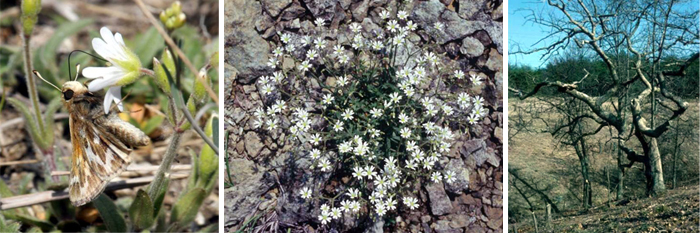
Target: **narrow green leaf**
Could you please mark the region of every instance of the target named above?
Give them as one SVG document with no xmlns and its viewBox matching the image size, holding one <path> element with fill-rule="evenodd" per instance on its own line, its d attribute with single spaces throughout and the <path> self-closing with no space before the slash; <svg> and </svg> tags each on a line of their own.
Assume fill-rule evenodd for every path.
<svg viewBox="0 0 700 233">
<path fill-rule="evenodd" d="M 53 224 L 49 222 L 41 220 L 31 216 L 24 214 L 14 214 L 5 212 L 4 214 L 8 219 L 15 220 L 22 223 L 29 225 L 38 227 L 42 229 L 44 231 L 48 231 L 54 228 Z"/>
<path fill-rule="evenodd" d="M 137 191 L 136 196 L 129 209 L 129 216 L 133 225 L 138 229 L 148 229 L 153 225 L 154 221 L 154 213 L 153 204 L 150 198 L 147 193 L 142 189 Z"/>
<path fill-rule="evenodd" d="M 20 101 L 14 98 L 7 98 L 8 103 L 16 109 L 21 112 L 25 120 L 25 124 L 28 126 L 28 130 L 35 144 L 42 149 L 46 150 L 50 149 L 51 145 L 44 139 L 40 129 L 39 128 L 34 115 L 30 113 L 30 111 L 26 105 Z"/>
<path fill-rule="evenodd" d="M 206 196 L 205 190 L 198 188 L 194 188 L 182 196 L 180 198 L 173 207 L 171 214 L 170 223 L 172 224 L 177 223 L 181 226 L 187 225 L 189 223 L 194 220 L 195 217 L 198 210 Z"/>
<path fill-rule="evenodd" d="M 110 198 L 102 192 L 98 198 L 93 201 L 94 206 L 96 207 L 102 218 L 108 231 L 113 232 L 126 232 L 127 228 L 126 223 L 123 217 L 118 211 L 116 206 Z"/>
<path fill-rule="evenodd" d="M 149 197 L 154 201 L 152 201 L 154 208 L 154 214 L 155 214 L 159 213 L 162 206 L 165 195 L 167 192 L 169 185 L 170 179 L 166 177 L 158 177 L 155 179 L 162 179 L 162 185 L 160 189 L 156 191 L 155 195 Z"/>
<path fill-rule="evenodd" d="M 155 116 L 153 117 L 152 117 L 147 121 L 145 125 L 142 129 L 143 132 L 147 135 L 153 132 L 156 128 L 160 126 L 164 120 L 164 117 L 162 116 Z"/>
</svg>

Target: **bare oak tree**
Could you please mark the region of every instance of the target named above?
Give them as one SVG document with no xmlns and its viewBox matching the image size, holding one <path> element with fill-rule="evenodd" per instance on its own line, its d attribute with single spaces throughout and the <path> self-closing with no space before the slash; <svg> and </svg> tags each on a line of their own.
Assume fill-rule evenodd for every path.
<svg viewBox="0 0 700 233">
<path fill-rule="evenodd" d="M 573 46 L 592 51 L 596 58 L 604 62 L 607 70 L 605 77 L 597 77 L 597 81 L 604 84 L 607 89 L 596 95 L 579 87 L 585 76 L 578 81 L 564 82 L 557 80 L 540 82 L 530 92 L 524 92 L 514 87 L 508 87 L 518 98 L 525 99 L 535 96 L 544 88 L 555 88 L 558 92 L 584 103 L 587 108 L 572 118 L 568 125 L 575 125 L 583 119 L 595 124 L 590 132 L 577 132 L 581 136 L 572 138 L 566 143 L 581 145 L 581 141 L 605 127 L 611 127 L 617 132 L 609 139 L 616 140 L 620 151 L 618 163 L 622 171 L 638 162 L 644 164 L 648 195 L 657 195 L 665 192 L 662 164 L 657 138 L 668 131 L 670 123 L 688 109 L 688 104 L 666 86 L 675 77 L 683 76 L 690 64 L 698 60 L 698 46 L 700 42 L 697 23 L 698 10 L 689 11 L 687 5 L 697 3 L 671 0 L 640 0 L 636 1 L 606 0 L 548 0 L 546 4 L 554 10 L 552 14 L 533 13 L 529 20 L 552 30 L 540 41 L 552 41 L 532 50 L 514 52 L 526 54 L 543 51 L 546 59 L 564 49 Z M 610 54 L 625 54 L 625 61 L 621 63 L 620 56 Z M 669 57 L 682 57 L 685 59 L 669 61 Z M 623 163 L 623 154 L 630 163 Z"/>
</svg>

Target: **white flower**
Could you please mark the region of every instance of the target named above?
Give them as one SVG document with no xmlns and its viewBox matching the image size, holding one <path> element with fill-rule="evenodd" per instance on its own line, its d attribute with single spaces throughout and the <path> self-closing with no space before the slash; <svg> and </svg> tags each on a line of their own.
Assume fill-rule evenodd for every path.
<svg viewBox="0 0 700 233">
<path fill-rule="evenodd" d="M 354 33 L 359 33 L 362 28 L 360 24 L 355 22 L 350 25 L 350 30 Z"/>
<path fill-rule="evenodd" d="M 457 101 L 461 108 L 467 108 L 469 105 L 471 97 L 466 93 L 460 93 L 460 94 L 458 97 Z"/>
<path fill-rule="evenodd" d="M 312 192 L 308 187 L 305 187 L 301 189 L 300 194 L 303 199 L 307 199 L 311 198 Z"/>
<path fill-rule="evenodd" d="M 349 152 L 353 150 L 351 141 L 347 141 L 345 142 L 340 144 L 338 147 L 340 153 L 345 153 Z"/>
<path fill-rule="evenodd" d="M 435 22 L 434 27 L 436 30 L 441 31 L 444 29 L 444 24 L 440 22 Z"/>
<path fill-rule="evenodd" d="M 276 129 L 278 125 L 278 120 L 276 119 L 271 119 L 267 121 L 268 129 L 268 131 L 271 131 Z"/>
<path fill-rule="evenodd" d="M 408 13 L 407 12 L 402 10 L 403 11 L 398 11 L 397 16 L 399 19 L 404 20 L 408 17 Z"/>
<path fill-rule="evenodd" d="M 370 111 L 370 115 L 371 114 L 373 118 L 378 118 L 382 116 L 383 112 L 381 109 L 374 108 Z"/>
<path fill-rule="evenodd" d="M 454 75 L 457 79 L 463 79 L 465 75 L 461 70 L 455 70 Z"/>
<path fill-rule="evenodd" d="M 403 138 L 409 138 L 411 135 L 411 130 L 407 127 L 403 127 L 405 128 L 402 128 L 400 132 L 400 136 Z"/>
<path fill-rule="evenodd" d="M 396 32 L 396 31 L 398 27 L 399 26 L 397 21 L 396 20 L 392 20 L 388 22 L 386 29 L 391 32 Z"/>
<path fill-rule="evenodd" d="M 404 197 L 403 199 L 403 203 L 412 210 L 418 208 L 417 199 L 413 197 Z"/>
<path fill-rule="evenodd" d="M 442 109 L 446 116 L 447 115 L 452 115 L 453 111 L 453 108 L 450 106 L 446 104 L 444 104 L 443 106 L 442 104 Z"/>
<path fill-rule="evenodd" d="M 348 84 L 348 78 L 344 76 L 338 78 L 338 84 L 341 88 L 342 87 Z"/>
<path fill-rule="evenodd" d="M 375 50 L 378 51 L 384 48 L 384 44 L 381 41 L 377 40 L 378 41 L 373 41 L 371 46 L 373 47 L 371 48 Z"/>
<path fill-rule="evenodd" d="M 342 46 L 338 44 L 333 47 L 333 54 L 337 56 L 339 56 L 343 54 L 345 50 L 344 51 L 344 47 L 342 47 Z"/>
<path fill-rule="evenodd" d="M 324 225 L 330 222 L 331 220 L 330 214 L 326 212 L 323 212 L 319 217 L 319 222 L 320 220 L 323 225 Z"/>
<path fill-rule="evenodd" d="M 270 84 L 268 84 L 264 86 L 263 87 L 261 91 L 262 94 L 265 95 L 272 93 L 274 90 L 274 86 Z"/>
<path fill-rule="evenodd" d="M 322 139 L 320 135 L 317 133 L 318 134 L 314 134 L 311 139 L 311 143 L 314 145 L 318 145 Z"/>
<path fill-rule="evenodd" d="M 471 114 L 467 119 L 469 123 L 470 124 L 472 125 L 477 123 L 478 118 L 473 114 Z"/>
<path fill-rule="evenodd" d="M 308 71 L 311 67 L 312 69 L 312 66 L 309 61 L 310 60 L 306 60 L 302 62 L 298 67 L 298 68 L 302 73 Z"/>
<path fill-rule="evenodd" d="M 390 98 L 392 103 L 398 103 L 401 99 L 402 97 L 398 94 L 400 93 L 395 92 L 391 94 L 390 93 Z"/>
<path fill-rule="evenodd" d="M 476 116 L 477 117 L 483 117 L 486 113 L 484 108 L 476 104 L 472 111 L 472 115 Z"/>
<path fill-rule="evenodd" d="M 338 57 L 338 59 L 339 63 L 344 64 L 346 64 L 349 60 L 349 56 L 345 54 L 344 54 Z"/>
<path fill-rule="evenodd" d="M 322 158 L 319 163 L 320 168 L 321 166 L 321 171 L 324 172 L 330 171 L 331 169 L 331 165 L 327 158 Z"/>
<path fill-rule="evenodd" d="M 360 208 L 360 203 L 357 201 L 352 201 L 351 204 L 351 211 L 355 213 L 359 211 L 361 207 Z"/>
<path fill-rule="evenodd" d="M 278 47 L 273 50 L 273 55 L 277 57 L 282 56 L 283 54 L 283 49 L 282 47 Z"/>
<path fill-rule="evenodd" d="M 396 208 L 396 204 L 397 204 L 396 200 L 392 199 L 394 198 L 391 198 L 391 197 L 387 199 L 384 204 L 387 210 L 395 210 Z"/>
<path fill-rule="evenodd" d="M 440 181 L 442 178 L 441 174 L 438 172 L 433 172 L 431 176 L 431 180 L 434 182 L 440 182 Z M 428 164 L 427 162 L 426 164 Z"/>
<path fill-rule="evenodd" d="M 327 43 L 326 40 L 325 40 L 322 38 L 318 38 L 314 40 L 315 48 L 320 49 L 326 48 L 325 47 Z"/>
<path fill-rule="evenodd" d="M 370 136 L 371 138 L 375 138 L 380 136 L 380 131 L 376 129 L 371 129 L 369 130 Z"/>
<path fill-rule="evenodd" d="M 123 106 L 121 102 L 121 86 L 133 83 L 141 76 L 141 63 L 138 57 L 130 50 L 126 46 L 120 33 L 113 34 L 108 28 L 104 27 L 100 29 L 101 38 L 93 38 L 92 42 L 93 50 L 113 65 L 109 67 L 86 67 L 82 72 L 83 76 L 89 79 L 95 79 L 88 84 L 88 91 L 95 92 L 105 88 L 109 88 L 105 95 L 103 103 L 105 114 L 108 114 L 112 102 L 116 102 L 119 111 L 123 111 Z"/>
<path fill-rule="evenodd" d="M 471 73 L 470 78 L 471 82 L 475 85 L 481 85 L 481 78 L 476 75 L 472 74 Z"/>
<path fill-rule="evenodd" d="M 362 180 L 364 175 L 363 176 L 363 171 L 364 171 L 361 167 L 357 166 L 353 168 L 353 171 L 352 176 L 357 179 Z M 353 189 L 351 187 L 350 192 L 351 197 L 352 197 L 352 193 Z"/>
<path fill-rule="evenodd" d="M 388 11 L 387 10 L 383 10 L 380 14 L 380 18 L 384 20 L 389 18 L 390 16 Z"/>
<path fill-rule="evenodd" d="M 282 72 L 276 71 L 278 72 L 274 72 L 273 77 L 272 79 L 277 83 L 281 83 L 282 79 L 284 78 L 284 74 Z"/>
<path fill-rule="evenodd" d="M 320 151 L 317 149 L 313 149 L 310 154 L 311 158 L 314 159 L 318 159 L 321 155 L 321 151 Z"/>
<path fill-rule="evenodd" d="M 322 102 L 324 105 L 328 105 L 331 104 L 334 99 L 335 98 L 331 95 L 333 94 L 325 94 L 323 98 Z"/>
<path fill-rule="evenodd" d="M 434 65 L 438 63 L 437 62 L 438 60 L 436 55 L 432 52 L 427 52 L 425 56 L 427 61 L 428 61 L 432 64 Z"/>
<path fill-rule="evenodd" d="M 312 41 L 311 37 L 307 35 L 307 36 L 302 37 L 301 41 L 302 47 L 305 46 L 309 45 Z"/>
<path fill-rule="evenodd" d="M 317 18 L 314 22 L 314 24 L 318 27 L 324 26 L 325 24 L 325 20 L 321 18 Z"/>
<path fill-rule="evenodd" d="M 356 199 L 360 197 L 360 192 L 359 190 L 354 188 L 350 188 L 348 191 L 348 195 L 349 195 L 351 199 Z"/>
<path fill-rule="evenodd" d="M 450 184 L 454 182 L 456 180 L 456 176 L 454 171 L 448 171 L 444 173 L 446 174 L 445 175 L 444 178 L 446 182 Z"/>
<path fill-rule="evenodd" d="M 337 219 L 341 217 L 342 213 L 341 209 L 339 208 L 333 208 L 331 211 L 331 215 L 333 219 Z"/>
<path fill-rule="evenodd" d="M 316 58 L 318 55 L 317 51 L 314 49 L 312 49 L 307 51 L 306 56 L 308 60 L 312 60 Z"/>
<path fill-rule="evenodd" d="M 387 212 L 386 208 L 383 203 L 379 202 L 375 205 L 375 212 L 376 212 L 378 216 L 383 216 Z"/>
<path fill-rule="evenodd" d="M 474 104 L 474 105 L 478 107 L 483 107 L 483 98 L 480 96 L 476 96 L 472 99 Z"/>
<path fill-rule="evenodd" d="M 346 109 L 341 115 L 343 118 L 343 120 L 352 120 L 355 118 L 353 117 L 354 111 L 350 109 Z"/>
<path fill-rule="evenodd" d="M 341 203 L 341 205 L 340 209 L 344 212 L 350 212 L 351 208 L 351 201 L 345 200 L 344 199 Z"/>
<path fill-rule="evenodd" d="M 278 66 L 276 65 L 280 62 L 274 57 L 270 57 L 267 64 L 270 68 L 274 69 Z"/>
<path fill-rule="evenodd" d="M 283 34 L 282 34 L 280 38 L 281 42 L 283 42 L 285 44 L 289 44 L 289 43 L 291 40 L 291 36 L 289 34 L 285 33 Z"/>
<path fill-rule="evenodd" d="M 399 115 L 399 122 L 402 124 L 407 124 L 409 119 L 407 115 L 402 112 Z"/>
<path fill-rule="evenodd" d="M 412 21 L 408 21 L 406 24 L 405 28 L 409 31 L 415 31 L 417 28 L 417 24 L 416 24 Z"/>
</svg>

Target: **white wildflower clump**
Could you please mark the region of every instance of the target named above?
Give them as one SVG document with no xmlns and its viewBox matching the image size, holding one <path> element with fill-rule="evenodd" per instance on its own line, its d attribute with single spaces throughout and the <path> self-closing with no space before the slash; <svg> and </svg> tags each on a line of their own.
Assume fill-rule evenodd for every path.
<svg viewBox="0 0 700 233">
<path fill-rule="evenodd" d="M 318 222 L 323 225 L 330 224 L 344 216 L 357 216 L 362 213 L 380 217 L 395 215 L 398 209 L 413 211 L 422 206 L 413 192 L 415 181 L 453 184 L 457 179 L 456 172 L 442 169 L 446 164 L 440 164 L 452 149 L 454 141 L 489 114 L 488 104 L 480 95 L 470 92 L 474 87 L 481 88 L 484 80 L 472 71 L 461 70 L 442 55 L 432 51 L 430 46 L 408 46 L 416 30 L 424 30 L 429 33 L 444 30 L 445 25 L 439 22 L 422 29 L 411 20 L 409 12 L 399 9 L 395 16 L 387 10 L 380 13 L 380 29 L 366 29 L 358 21 L 336 29 L 348 32 L 348 39 L 341 43 L 329 40 L 317 35 L 301 35 L 289 32 L 280 33 L 278 38 L 281 43 L 273 47 L 268 66 L 273 70 L 272 75 L 260 76 L 255 84 L 265 106 L 255 111 L 252 127 L 259 130 L 266 130 L 283 140 L 278 145 L 293 145 L 294 152 L 309 157 L 314 175 L 334 177 L 338 174 L 348 174 L 332 194 L 323 189 L 314 193 L 310 187 L 303 187 L 297 194 L 306 201 L 322 204 Z M 327 30 L 324 19 L 316 19 L 314 23 L 319 31 Z M 364 206 L 370 212 L 360 213 Z M 399 57 L 398 54 L 413 54 Z"/>
</svg>

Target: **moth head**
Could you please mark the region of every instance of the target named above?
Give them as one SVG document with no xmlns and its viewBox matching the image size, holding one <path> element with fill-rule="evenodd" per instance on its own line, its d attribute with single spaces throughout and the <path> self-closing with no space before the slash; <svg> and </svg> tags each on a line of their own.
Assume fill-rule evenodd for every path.
<svg viewBox="0 0 700 233">
<path fill-rule="evenodd" d="M 84 94 L 88 93 L 88 89 L 86 86 L 81 83 L 77 81 L 69 81 L 65 83 L 64 83 L 61 90 L 63 99 L 66 101 L 69 101 L 76 96 L 84 95 Z"/>
</svg>

